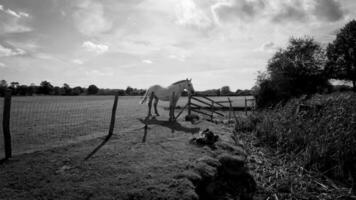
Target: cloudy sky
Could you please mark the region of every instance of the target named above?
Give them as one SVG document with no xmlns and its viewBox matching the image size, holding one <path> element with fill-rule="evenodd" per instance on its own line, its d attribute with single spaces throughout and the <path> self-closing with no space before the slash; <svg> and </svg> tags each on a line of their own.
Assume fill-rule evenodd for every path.
<svg viewBox="0 0 356 200">
<path fill-rule="evenodd" d="M 266 63 L 276 49 L 286 46 L 288 39 L 292 36 L 299 37 L 307 35 L 311 36 L 324 45 L 333 40 L 338 29 L 356 16 L 356 1 L 352 0 L 0 0 L 0 79 L 28 84 L 33 83 L 38 84 L 43 80 L 47 80 L 56 85 L 67 83 L 71 86 L 87 86 L 93 83 L 102 88 L 125 88 L 129 86 L 140 88 L 146 88 L 153 84 L 167 85 L 181 79 L 192 78 L 196 91 L 228 85 L 233 89 L 250 89 L 253 85 L 258 71 L 265 69 Z"/>
</svg>

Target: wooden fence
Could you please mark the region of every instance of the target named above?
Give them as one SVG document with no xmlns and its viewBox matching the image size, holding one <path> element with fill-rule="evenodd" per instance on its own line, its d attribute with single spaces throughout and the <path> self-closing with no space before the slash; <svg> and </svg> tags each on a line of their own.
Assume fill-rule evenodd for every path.
<svg viewBox="0 0 356 200">
<path fill-rule="evenodd" d="M 215 101 L 208 97 L 204 96 L 192 96 L 192 95 L 188 97 L 188 115 L 191 115 L 193 111 L 194 112 L 207 116 L 212 120 L 213 120 L 214 116 L 214 114 L 222 116 L 224 116 L 222 113 L 217 111 L 219 107 L 220 108 L 226 107 L 220 102 L 216 101 Z M 200 102 L 200 106 L 199 104 Z"/>
<path fill-rule="evenodd" d="M 223 113 L 218 111 L 225 110 L 229 110 L 229 120 L 231 117 L 231 113 L 235 110 L 245 111 L 246 116 L 248 111 L 254 111 L 256 106 L 255 105 L 255 99 L 251 98 L 246 98 L 245 96 L 244 102 L 244 106 L 238 107 L 234 107 L 232 106 L 232 102 L 229 97 L 228 99 L 224 101 L 216 101 L 206 96 L 201 95 L 197 95 L 193 96 L 192 95 L 188 97 L 188 101 L 187 105 L 188 107 L 188 115 L 192 114 L 192 112 L 198 113 L 203 115 L 209 117 L 210 120 L 213 120 L 214 116 L 222 116 L 223 118 L 224 114 Z"/>
</svg>

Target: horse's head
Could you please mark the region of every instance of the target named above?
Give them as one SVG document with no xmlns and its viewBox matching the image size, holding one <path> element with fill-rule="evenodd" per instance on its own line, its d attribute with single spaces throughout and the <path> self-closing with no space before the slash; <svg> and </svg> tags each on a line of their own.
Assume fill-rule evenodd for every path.
<svg viewBox="0 0 356 200">
<path fill-rule="evenodd" d="M 186 79 L 186 84 L 185 89 L 187 89 L 190 94 L 194 94 L 194 90 L 193 86 L 191 82 L 192 79 Z"/>
</svg>

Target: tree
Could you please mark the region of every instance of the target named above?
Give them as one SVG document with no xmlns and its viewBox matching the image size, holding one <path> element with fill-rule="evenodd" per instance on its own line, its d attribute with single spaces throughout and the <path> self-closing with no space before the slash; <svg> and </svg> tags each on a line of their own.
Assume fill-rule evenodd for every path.
<svg viewBox="0 0 356 200">
<path fill-rule="evenodd" d="M 62 89 L 63 87 L 64 95 L 71 95 L 72 93 L 72 88 L 66 83 L 64 83 Z"/>
<path fill-rule="evenodd" d="M 329 88 L 329 83 L 324 71 L 326 60 L 326 56 L 324 51 L 319 44 L 315 42 L 312 38 L 307 37 L 305 38 L 291 38 L 286 49 L 281 49 L 274 54 L 272 58 L 268 61 L 267 72 L 264 74 L 260 74 L 257 81 L 257 90 L 256 97 L 258 105 L 268 105 L 287 100 L 292 97 L 297 97 L 303 94 L 311 94 L 322 91 Z"/>
<path fill-rule="evenodd" d="M 39 91 L 40 94 L 43 94 L 48 95 L 53 93 L 53 88 L 54 88 L 52 84 L 50 82 L 46 81 L 42 81 L 40 84 Z"/>
<path fill-rule="evenodd" d="M 231 94 L 230 87 L 228 86 L 223 86 L 220 90 L 220 95 L 223 96 L 229 96 Z"/>
<path fill-rule="evenodd" d="M 132 87 L 128 86 L 125 91 L 126 95 L 132 95 L 134 90 Z"/>
<path fill-rule="evenodd" d="M 327 65 L 326 70 L 331 78 L 339 79 L 344 80 L 348 80 L 352 81 L 353 85 L 353 90 L 356 91 L 356 20 L 352 20 L 344 26 L 336 36 L 336 38 L 333 42 L 328 45 L 327 50 L 327 55 L 328 61 Z"/>
<path fill-rule="evenodd" d="M 18 93 L 19 82 L 11 82 L 9 88 L 10 89 L 11 89 L 12 96 L 13 95 L 17 95 Z"/>
<path fill-rule="evenodd" d="M 87 94 L 90 95 L 97 94 L 99 91 L 99 89 L 96 85 L 92 84 L 91 86 L 90 84 L 87 90 Z"/>
<path fill-rule="evenodd" d="M 72 89 L 72 95 L 79 95 L 84 92 L 83 88 L 79 86 L 75 87 Z"/>
<path fill-rule="evenodd" d="M 5 91 L 6 91 L 8 85 L 6 81 L 7 80 L 1 80 L 0 83 L 0 96 L 4 96 L 5 95 Z"/>
</svg>

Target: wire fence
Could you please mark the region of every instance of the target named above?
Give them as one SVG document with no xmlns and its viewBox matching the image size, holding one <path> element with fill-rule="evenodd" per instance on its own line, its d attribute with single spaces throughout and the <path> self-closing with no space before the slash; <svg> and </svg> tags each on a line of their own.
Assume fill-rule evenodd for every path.
<svg viewBox="0 0 356 200">
<path fill-rule="evenodd" d="M 13 153 L 16 154 L 36 151 L 60 146 L 106 135 L 109 127 L 111 112 L 114 96 L 80 96 L 76 97 L 70 96 L 36 96 L 34 97 L 12 97 L 11 106 L 10 129 Z M 4 152 L 2 124 L 1 126 L 0 153 Z M 1 98 L 0 105 L 0 113 L 3 114 L 3 98 Z M 1 115 L 0 121 L 3 120 Z"/>
</svg>

